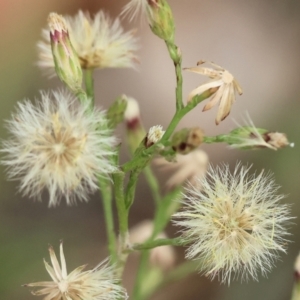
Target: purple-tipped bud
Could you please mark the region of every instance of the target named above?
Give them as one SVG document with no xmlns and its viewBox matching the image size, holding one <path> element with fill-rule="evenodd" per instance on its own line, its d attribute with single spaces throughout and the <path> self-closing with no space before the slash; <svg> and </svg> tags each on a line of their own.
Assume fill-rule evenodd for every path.
<svg viewBox="0 0 300 300">
<path fill-rule="evenodd" d="M 51 47 L 55 65 L 56 72 L 60 79 L 75 93 L 81 90 L 82 78 L 82 71 L 79 59 L 74 48 L 71 43 L 68 32 L 67 25 L 63 17 L 55 13 L 50 13 L 48 19 L 48 24 L 50 29 L 50 33 Z"/>
</svg>

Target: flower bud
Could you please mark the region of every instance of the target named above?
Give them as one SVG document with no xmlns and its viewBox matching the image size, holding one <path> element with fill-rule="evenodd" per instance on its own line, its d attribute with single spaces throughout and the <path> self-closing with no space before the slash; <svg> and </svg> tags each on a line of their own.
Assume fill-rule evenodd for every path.
<svg viewBox="0 0 300 300">
<path fill-rule="evenodd" d="M 297 282 L 300 282 L 300 253 L 299 253 L 296 259 L 294 266 L 295 278 Z"/>
<path fill-rule="evenodd" d="M 171 145 L 174 151 L 181 154 L 186 154 L 190 152 L 199 146 L 203 141 L 203 136 L 204 136 L 203 132 L 200 128 L 194 127 L 196 128 L 185 128 L 179 131 L 174 134 L 171 141 Z"/>
<path fill-rule="evenodd" d="M 63 81 L 72 91 L 76 93 L 81 91 L 82 77 L 82 71 L 79 59 L 71 43 L 66 23 L 63 17 L 55 13 L 50 13 L 48 20 L 48 24 L 50 28 L 50 34 L 51 46 L 55 67 L 56 72 L 61 81 Z"/>
<path fill-rule="evenodd" d="M 126 124 L 127 132 L 127 140 L 129 148 L 132 154 L 133 154 L 140 144 L 146 135 L 146 132 L 143 126 L 140 115 L 140 111 L 138 102 L 135 99 L 124 96 L 127 102 L 127 106 L 126 109 L 124 113 L 124 119 Z"/>
<path fill-rule="evenodd" d="M 148 12 L 150 23 L 150 27 L 153 33 L 165 41 L 174 44 L 175 27 L 173 15 L 170 7 L 166 0 L 148 0 Z"/>
</svg>

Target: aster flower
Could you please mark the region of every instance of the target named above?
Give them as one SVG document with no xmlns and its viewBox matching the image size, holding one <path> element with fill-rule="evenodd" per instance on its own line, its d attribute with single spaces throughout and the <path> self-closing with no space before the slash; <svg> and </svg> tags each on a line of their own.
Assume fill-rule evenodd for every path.
<svg viewBox="0 0 300 300">
<path fill-rule="evenodd" d="M 286 238 L 285 240 L 287 220 L 291 219 L 288 205 L 280 204 L 280 200 L 285 196 L 277 194 L 278 188 L 271 176 L 261 173 L 257 176 L 248 174 L 250 168 L 238 165 L 232 175 L 227 167 L 214 169 L 210 168 L 205 178 L 200 179 L 202 191 L 191 185 L 186 190 L 186 201 L 183 210 L 174 215 L 175 224 L 183 227 L 182 236 L 184 241 L 192 243 L 189 247 L 186 254 L 186 258 L 200 260 L 202 271 L 211 278 L 218 277 L 223 282 L 230 282 L 232 277 L 246 279 L 250 277 L 256 279 L 259 272 L 265 275 L 270 270 L 278 256 L 278 252 L 285 252 Z"/>
<path fill-rule="evenodd" d="M 45 295 L 44 300 L 76 300 L 80 299 L 89 300 L 104 300 L 127 299 L 126 291 L 118 284 L 119 280 L 115 278 L 113 267 L 109 266 L 105 261 L 101 263 L 92 270 L 83 271 L 87 265 L 85 265 L 78 267 L 69 274 L 67 272 L 66 262 L 63 250 L 63 245 L 61 242 L 60 247 L 60 264 L 51 245 L 49 250 L 52 267 L 44 260 L 45 268 L 53 281 L 47 281 L 32 283 L 24 285 L 26 287 L 41 287 L 41 289 L 32 292 L 33 295 L 38 296 Z"/>
<path fill-rule="evenodd" d="M 3 142 L 2 152 L 7 153 L 2 163 L 8 167 L 8 175 L 10 179 L 21 179 L 20 190 L 25 194 L 31 196 L 40 196 L 44 188 L 48 189 L 50 197 L 49 206 L 56 206 L 63 195 L 68 205 L 73 203 L 76 198 L 87 201 L 87 194 L 98 189 L 98 176 L 106 176 L 116 169 L 109 161 L 108 157 L 114 154 L 113 146 L 115 142 L 115 138 L 107 128 L 107 122 L 104 112 L 95 109 L 91 112 L 88 104 L 82 105 L 67 92 L 55 92 L 49 93 L 41 92 L 41 101 L 34 105 L 29 100 L 18 103 L 16 111 L 11 120 L 6 123 L 11 136 L 8 140 Z"/>
<path fill-rule="evenodd" d="M 80 11 L 74 17 L 66 16 L 65 21 L 71 42 L 80 60 L 81 67 L 84 69 L 95 68 L 123 68 L 127 67 L 131 68 L 135 66 L 138 59 L 134 52 L 138 49 L 136 37 L 135 39 L 133 30 L 125 33 L 120 23 L 119 18 L 113 21 L 103 11 L 99 11 L 93 18 L 87 13 Z M 49 29 L 43 29 L 42 34 L 42 40 L 37 44 L 39 55 L 38 65 L 46 71 L 50 75 L 54 75 L 54 63 L 50 44 Z"/>
<path fill-rule="evenodd" d="M 203 150 L 197 149 L 185 155 L 177 154 L 175 160 L 170 162 L 161 157 L 154 160 L 155 163 L 161 171 L 173 172 L 171 176 L 168 180 L 166 184 L 168 188 L 172 188 L 176 186 L 180 185 L 187 181 L 188 181 L 193 185 L 199 184 L 199 179 L 204 177 L 207 169 L 208 161 L 208 156 Z"/>
<path fill-rule="evenodd" d="M 208 62 L 215 68 L 200 67 L 186 68 L 186 70 L 210 77 L 213 80 L 198 87 L 191 92 L 188 97 L 188 103 L 192 100 L 194 96 L 199 95 L 208 90 L 213 88 L 217 88 L 210 101 L 204 106 L 203 111 L 209 110 L 219 102 L 219 107 L 217 115 L 216 120 L 215 119 L 217 125 L 229 115 L 232 105 L 235 100 L 235 92 L 238 92 L 241 96 L 242 90 L 239 84 L 232 74 L 226 70 L 219 66 L 211 62 Z M 198 66 L 206 62 L 205 61 L 201 61 L 197 63 Z"/>
</svg>

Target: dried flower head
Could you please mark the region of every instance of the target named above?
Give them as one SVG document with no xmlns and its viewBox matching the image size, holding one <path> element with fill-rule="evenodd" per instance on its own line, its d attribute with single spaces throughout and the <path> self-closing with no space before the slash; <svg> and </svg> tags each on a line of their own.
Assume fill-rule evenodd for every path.
<svg viewBox="0 0 300 300">
<path fill-rule="evenodd" d="M 4 142 L 2 152 L 7 153 L 2 163 L 8 167 L 8 178 L 21 180 L 20 191 L 30 196 L 39 196 L 44 188 L 48 189 L 50 197 L 49 206 L 54 206 L 59 203 L 61 197 L 65 196 L 67 204 L 72 204 L 77 196 L 80 200 L 87 200 L 88 193 L 98 189 L 98 176 L 105 176 L 109 173 L 114 171 L 115 167 L 109 162 L 108 157 L 114 154 L 113 147 L 115 143 L 115 138 L 107 128 L 107 120 L 103 111 L 96 110 L 90 111 L 88 104 L 82 105 L 67 92 L 56 92 L 49 93 L 41 92 L 41 101 L 35 105 L 28 101 L 18 103 L 17 110 L 10 121 L 6 124 L 12 136 Z"/>
<path fill-rule="evenodd" d="M 216 120 L 215 119 L 217 125 L 229 115 L 232 105 L 235 100 L 235 92 L 238 92 L 241 96 L 242 90 L 239 84 L 232 74 L 226 70 L 219 66 L 211 62 L 208 62 L 215 68 L 199 67 L 186 68 L 186 70 L 210 77 L 213 80 L 198 87 L 191 92 L 188 97 L 188 102 L 190 102 L 194 96 L 199 95 L 212 88 L 217 88 L 210 101 L 204 106 L 203 111 L 209 110 L 219 102 L 219 107 L 217 115 Z M 199 61 L 197 64 L 198 66 L 205 63 L 205 61 Z"/>
<path fill-rule="evenodd" d="M 267 148 L 275 150 L 285 147 L 289 145 L 293 148 L 293 143 L 289 143 L 288 139 L 284 133 L 275 132 L 271 132 L 265 129 L 255 127 L 255 126 L 251 119 L 247 113 L 246 118 L 246 126 L 241 126 L 236 129 L 232 130 L 229 135 L 229 139 L 228 142 L 231 147 L 235 148 L 244 149 Z"/>
<path fill-rule="evenodd" d="M 255 280 L 260 271 L 264 276 L 271 268 L 278 256 L 278 252 L 285 252 L 286 242 L 285 235 L 287 235 L 286 226 L 291 217 L 289 207 L 279 203 L 284 195 L 277 195 L 278 188 L 271 176 L 261 173 L 257 176 L 248 174 L 250 167 L 237 166 L 232 176 L 228 166 L 214 170 L 210 168 L 206 177 L 201 179 L 202 191 L 191 185 L 187 189 L 186 202 L 182 211 L 174 214 L 175 224 L 183 227 L 182 237 L 184 241 L 192 243 L 187 250 L 186 258 L 200 260 L 202 271 L 212 278 L 217 277 L 223 282 L 230 282 L 232 277 L 246 279 L 252 276 Z"/>
<path fill-rule="evenodd" d="M 168 188 L 172 188 L 176 186 L 180 185 L 187 181 L 188 181 L 193 185 L 199 184 L 199 179 L 204 177 L 207 169 L 208 161 L 208 156 L 203 150 L 197 149 L 185 155 L 177 154 L 175 161 L 170 162 L 166 160 L 162 156 L 154 160 L 155 164 L 163 171 L 167 171 L 173 172 L 171 176 L 168 180 L 166 184 Z"/>
<path fill-rule="evenodd" d="M 52 267 L 44 260 L 45 267 L 53 281 L 47 281 L 32 283 L 24 285 L 26 287 L 41 287 L 41 289 L 32 292 L 33 295 L 38 296 L 45 295 L 44 300 L 76 300 L 80 299 L 91 300 L 105 300 L 128 299 L 125 289 L 118 284 L 119 280 L 115 278 L 113 267 L 109 266 L 106 261 L 102 262 L 92 270 L 82 271 L 85 269 L 86 265 L 81 266 L 72 271 L 70 274 L 67 274 L 66 262 L 63 250 L 63 245 L 61 241 L 60 248 L 60 264 L 51 245 L 49 250 Z"/>
<path fill-rule="evenodd" d="M 166 246 L 162 246 L 154 248 L 150 250 L 150 264 L 163 270 L 164 271 L 170 270 L 175 265 L 176 259 L 176 254 L 175 250 L 173 246 L 168 245 Z M 152 221 L 148 220 L 144 220 L 135 226 L 130 229 L 129 234 L 129 238 L 131 243 L 142 243 L 146 241 L 150 238 L 154 229 L 154 225 Z M 160 238 L 164 239 L 169 237 L 163 232 L 159 233 L 156 238 Z"/>
<path fill-rule="evenodd" d="M 81 67 L 84 69 L 95 68 L 122 68 L 126 67 L 133 68 L 138 60 L 134 52 L 139 48 L 133 31 L 124 32 L 119 20 L 112 21 L 103 11 L 99 11 L 93 18 L 87 13 L 80 11 L 74 17 L 66 16 L 65 20 L 68 30 L 71 42 L 75 49 L 80 60 Z M 42 68 L 50 75 L 54 75 L 54 63 L 51 50 L 49 33 L 49 29 L 43 29 L 42 34 L 42 40 L 38 44 L 39 58 L 38 65 Z"/>
</svg>

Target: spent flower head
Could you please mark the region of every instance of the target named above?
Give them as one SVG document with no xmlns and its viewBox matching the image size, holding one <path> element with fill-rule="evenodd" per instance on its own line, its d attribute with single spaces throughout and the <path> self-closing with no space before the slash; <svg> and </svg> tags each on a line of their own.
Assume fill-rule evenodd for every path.
<svg viewBox="0 0 300 300">
<path fill-rule="evenodd" d="M 250 149 L 267 148 L 275 150 L 285 147 L 289 145 L 289 146 L 293 147 L 294 144 L 289 142 L 285 134 L 277 132 L 271 132 L 265 129 L 256 127 L 250 118 L 248 114 L 246 116 L 247 120 L 245 126 L 241 126 L 233 130 L 229 133 L 227 142 L 232 148 L 245 149 Z"/>
<path fill-rule="evenodd" d="M 49 205 L 54 206 L 59 203 L 61 197 L 65 196 L 67 204 L 72 204 L 76 197 L 82 200 L 87 200 L 88 193 L 98 189 L 98 176 L 107 176 L 116 169 L 108 159 L 114 152 L 114 145 L 116 140 L 111 131 L 107 129 L 107 120 L 105 116 L 105 112 L 95 109 L 91 111 L 88 104 L 82 105 L 70 93 L 62 91 L 49 93 L 41 92 L 41 100 L 34 105 L 28 100 L 18 103 L 16 112 L 6 124 L 11 135 L 9 139 L 3 142 L 2 152 L 6 154 L 2 163 L 8 167 L 8 175 L 10 179 L 21 179 L 20 189 L 23 193 L 32 196 L 40 196 L 44 188 L 48 189 L 50 197 Z"/>
<path fill-rule="evenodd" d="M 186 201 L 182 211 L 175 214 L 174 219 L 175 224 L 183 227 L 182 237 L 185 242 L 191 243 L 186 254 L 187 259 L 195 259 L 200 261 L 202 271 L 211 278 L 217 277 L 223 282 L 230 282 L 232 277 L 246 279 L 250 277 L 257 278 L 258 273 L 266 274 L 274 264 L 279 252 L 285 252 L 286 244 L 285 236 L 287 235 L 286 227 L 290 216 L 289 206 L 279 203 L 284 196 L 277 193 L 279 188 L 274 182 L 270 175 L 266 175 L 262 172 L 257 176 L 249 174 L 249 167 L 237 165 L 232 175 L 227 165 L 216 169 L 210 168 L 205 178 L 200 179 L 202 190 L 190 185 L 186 190 Z"/>
<path fill-rule="evenodd" d="M 198 67 L 184 68 L 186 70 L 210 77 L 212 80 L 198 87 L 191 92 L 188 97 L 188 102 L 192 101 L 194 96 L 199 95 L 210 89 L 215 88 L 217 89 L 208 103 L 204 106 L 203 111 L 209 110 L 219 102 L 219 107 L 216 119 L 215 121 L 217 125 L 229 115 L 231 107 L 235 100 L 235 92 L 241 95 L 242 94 L 242 90 L 239 84 L 232 74 L 226 70 L 219 66 L 211 62 L 208 62 L 215 68 L 199 67 L 199 65 L 205 64 L 205 61 L 200 61 L 197 63 Z"/>
<path fill-rule="evenodd" d="M 74 17 L 66 16 L 64 18 L 69 34 L 70 39 L 79 58 L 82 69 L 99 68 L 126 68 L 124 67 L 134 68 L 138 60 L 135 52 L 138 48 L 137 41 L 133 31 L 125 32 L 122 27 L 118 18 L 114 21 L 106 14 L 100 10 L 93 18 L 87 13 L 80 11 Z M 37 44 L 39 55 L 38 65 L 46 71 L 50 75 L 54 75 L 54 63 L 50 44 L 49 29 L 43 29 L 42 34 L 42 40 Z"/>
<path fill-rule="evenodd" d="M 86 265 L 78 267 L 69 274 L 67 272 L 66 262 L 63 250 L 63 245 L 61 241 L 60 248 L 60 264 L 52 247 L 53 246 L 49 246 L 50 257 L 52 266 L 50 265 L 44 260 L 45 267 L 52 280 L 53 281 L 45 281 L 26 284 L 23 286 L 27 287 L 42 288 L 31 292 L 33 295 L 38 296 L 44 295 L 44 300 L 62 300 L 60 299 L 73 300 L 83 299 L 86 300 L 104 300 L 127 299 L 127 295 L 125 289 L 119 285 L 119 281 L 114 274 L 114 268 L 108 265 L 107 260 L 101 263 L 93 269 L 84 271 Z"/>
</svg>

